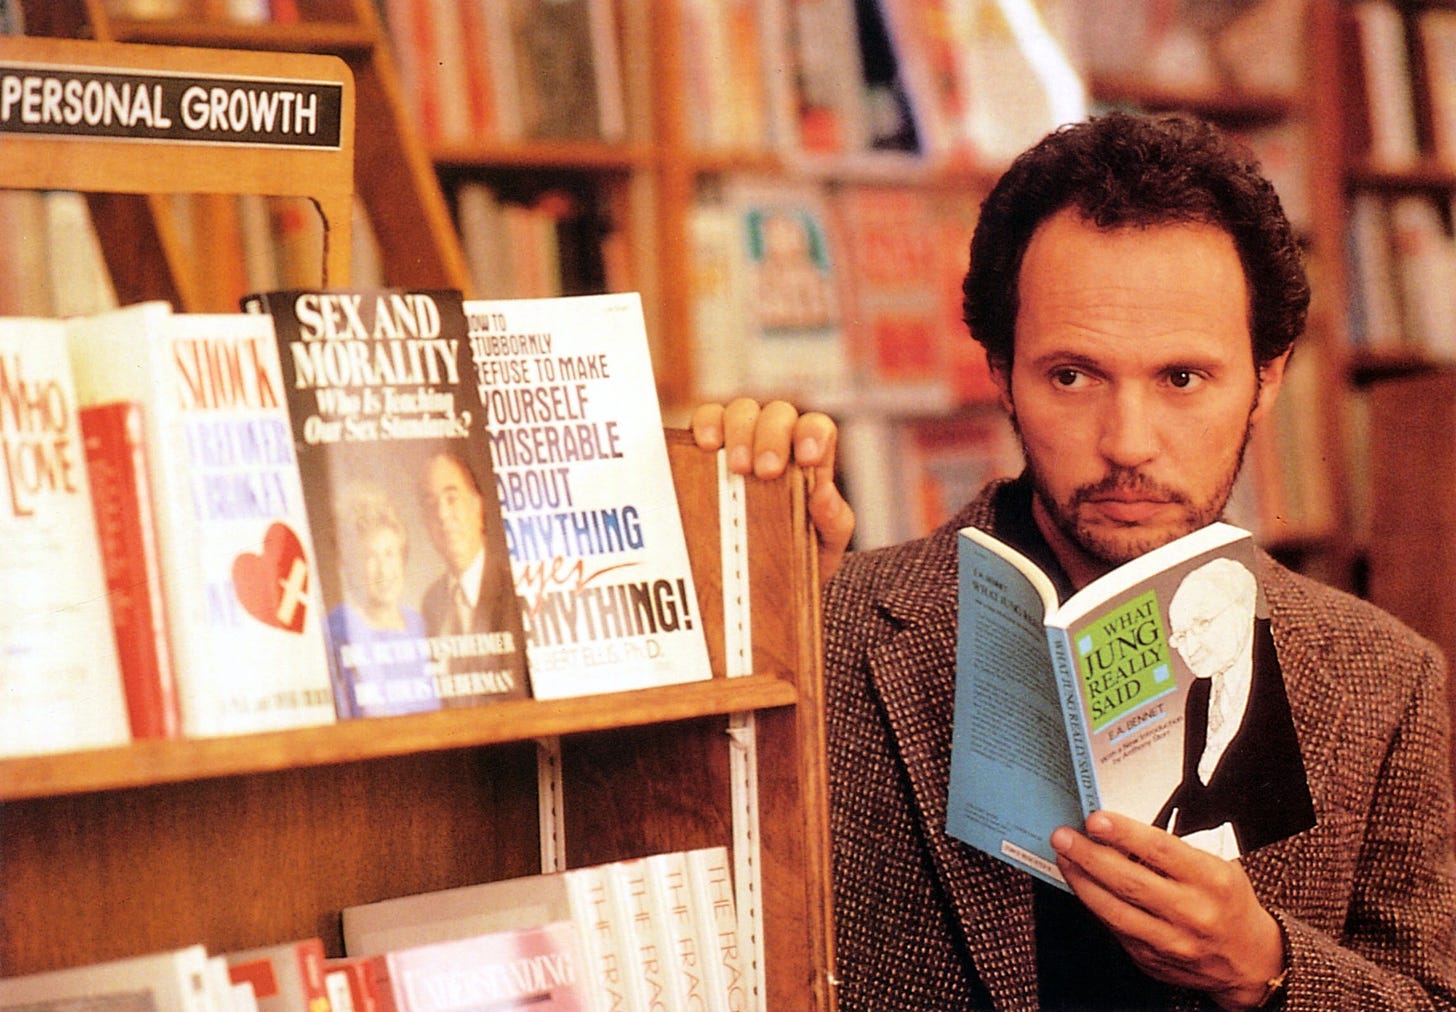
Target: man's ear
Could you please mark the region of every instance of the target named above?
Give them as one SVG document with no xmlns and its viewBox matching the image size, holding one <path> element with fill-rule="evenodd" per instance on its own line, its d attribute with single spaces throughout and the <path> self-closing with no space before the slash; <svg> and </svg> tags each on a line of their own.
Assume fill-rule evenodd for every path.
<svg viewBox="0 0 1456 1012">
<path fill-rule="evenodd" d="M 1008 416 L 1014 416 L 1014 406 L 1011 389 L 1011 376 L 1012 366 L 1010 362 L 991 359 L 988 362 L 991 377 L 997 389 L 999 402 Z"/>
<path fill-rule="evenodd" d="M 1251 422 L 1256 424 L 1269 415 L 1277 399 L 1293 349 L 1289 348 L 1282 354 L 1266 363 L 1258 370 L 1258 388 L 1256 402 L 1250 418 Z"/>
</svg>

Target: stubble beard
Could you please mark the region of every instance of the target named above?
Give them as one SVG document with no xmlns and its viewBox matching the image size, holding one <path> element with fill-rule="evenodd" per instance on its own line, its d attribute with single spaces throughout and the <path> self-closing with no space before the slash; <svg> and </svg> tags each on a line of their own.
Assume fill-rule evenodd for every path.
<svg viewBox="0 0 1456 1012">
<path fill-rule="evenodd" d="M 1193 502 L 1182 490 L 1154 481 L 1136 469 L 1116 467 L 1103 480 L 1076 488 L 1065 501 L 1059 501 L 1039 471 L 1022 434 L 1014 412 L 1009 417 L 1021 446 L 1033 492 L 1054 525 L 1070 542 L 1089 557 L 1109 567 L 1118 566 L 1221 518 L 1241 470 L 1252 433 L 1252 417 L 1248 421 L 1235 459 L 1213 494 L 1202 503 Z M 1124 528 L 1117 536 L 1110 536 L 1082 518 L 1081 507 L 1091 498 L 1115 491 L 1128 491 L 1151 494 L 1182 508 L 1184 517 L 1175 528 L 1137 537 L 1132 535 L 1133 527 Z"/>
</svg>

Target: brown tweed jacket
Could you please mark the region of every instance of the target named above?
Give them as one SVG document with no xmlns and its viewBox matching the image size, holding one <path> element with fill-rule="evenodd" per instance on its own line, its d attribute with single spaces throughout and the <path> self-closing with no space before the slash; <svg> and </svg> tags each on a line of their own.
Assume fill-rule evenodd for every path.
<svg viewBox="0 0 1456 1012">
<path fill-rule="evenodd" d="M 952 714 L 956 615 L 955 531 L 963 525 L 990 526 L 989 488 L 949 524 L 925 539 L 850 557 L 824 591 L 827 703 L 840 1005 L 843 1010 L 1037 1008 L 1037 976 L 1030 877 L 955 840 L 944 832 Z M 1373 606 L 1298 576 L 1266 558 L 1265 589 L 1318 818 L 1315 828 L 1242 859 L 1261 901 L 1284 925 L 1291 961 L 1286 1008 L 1310 1010 L 1456 1008 L 1456 885 L 1444 667 L 1435 649 Z M 1164 1008 L 1200 1008 L 1199 995 L 1168 988 Z"/>
</svg>

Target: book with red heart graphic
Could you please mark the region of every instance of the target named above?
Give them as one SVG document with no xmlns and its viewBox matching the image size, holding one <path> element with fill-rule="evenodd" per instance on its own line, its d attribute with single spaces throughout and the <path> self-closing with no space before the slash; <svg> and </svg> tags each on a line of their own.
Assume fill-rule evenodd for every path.
<svg viewBox="0 0 1456 1012">
<path fill-rule="evenodd" d="M 459 292 L 376 290 L 290 290 L 249 295 L 244 308 L 270 314 L 275 328 L 308 514 L 315 541 L 335 702 L 340 718 L 382 716 L 480 704 L 530 696 L 521 614 L 512 581 L 495 471 Z"/>
<path fill-rule="evenodd" d="M 81 405 L 127 400 L 143 404 L 144 443 L 152 481 L 152 508 L 161 565 L 164 613 L 184 736 L 201 737 L 328 723 L 334 718 L 317 573 L 275 338 L 270 320 L 244 314 L 178 314 L 163 302 L 150 302 L 68 321 L 71 353 Z"/>
</svg>

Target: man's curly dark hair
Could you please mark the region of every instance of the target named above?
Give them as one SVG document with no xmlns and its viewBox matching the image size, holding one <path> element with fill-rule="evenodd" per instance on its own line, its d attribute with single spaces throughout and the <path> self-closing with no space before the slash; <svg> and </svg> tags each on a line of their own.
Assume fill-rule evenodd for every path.
<svg viewBox="0 0 1456 1012">
<path fill-rule="evenodd" d="M 1303 330 L 1310 294 L 1302 251 L 1274 190 L 1250 153 L 1201 120 L 1179 115 L 1147 117 L 1115 112 L 1057 129 L 1018 157 L 985 199 L 971 243 L 970 267 L 963 284 L 965 322 L 994 365 L 1009 369 L 1013 359 L 1014 330 L 1019 303 L 1018 276 L 1025 251 L 1038 225 L 1064 209 L 1073 208 L 1088 222 L 1105 229 L 1183 223 L 1211 224 L 1230 234 L 1238 251 L 1250 294 L 1250 326 L 1255 364 L 1260 367 L 1287 351 Z"/>
</svg>

